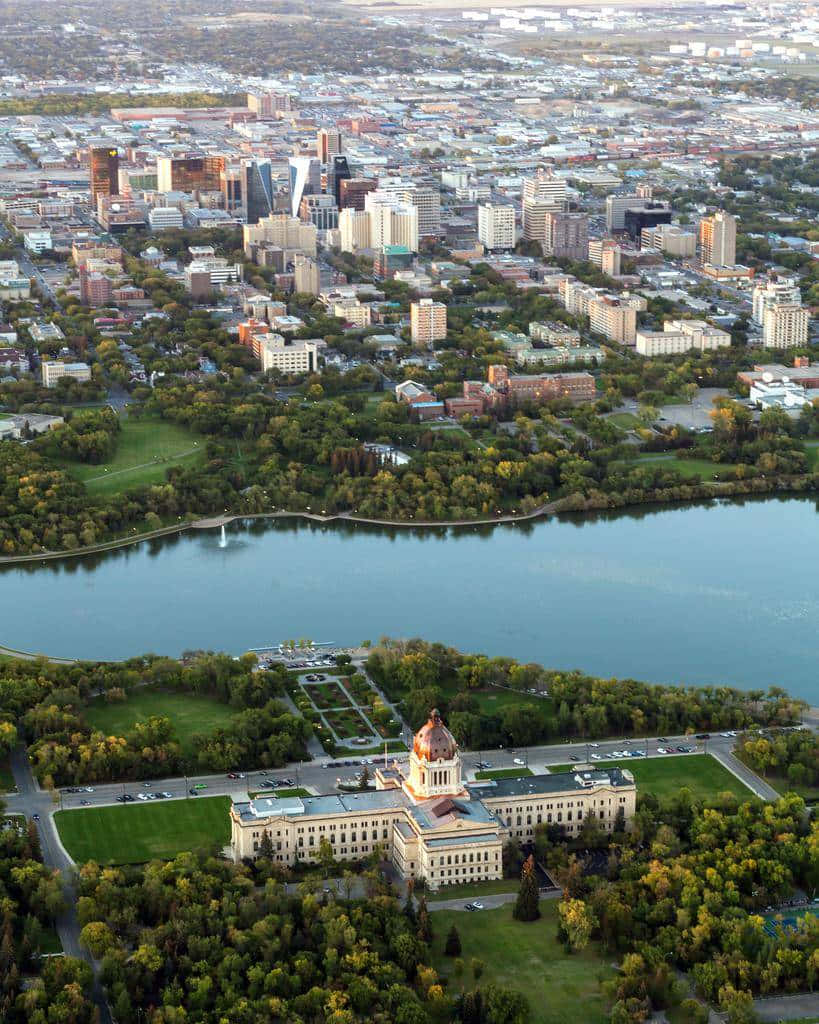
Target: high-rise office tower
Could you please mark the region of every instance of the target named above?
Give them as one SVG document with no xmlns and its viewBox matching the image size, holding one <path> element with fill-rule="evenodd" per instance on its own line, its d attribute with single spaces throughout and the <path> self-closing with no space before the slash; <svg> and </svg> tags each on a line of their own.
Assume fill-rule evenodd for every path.
<svg viewBox="0 0 819 1024">
<path fill-rule="evenodd" d="M 242 190 L 246 215 L 247 224 L 257 224 L 261 218 L 269 216 L 273 211 L 273 197 L 272 168 L 270 160 L 262 159 L 258 160 L 245 161 L 242 165 Z"/>
<path fill-rule="evenodd" d="M 220 183 L 226 212 L 237 215 L 244 213 L 244 184 L 245 172 L 242 165 L 228 165 L 220 175 Z"/>
<path fill-rule="evenodd" d="M 210 156 L 196 155 L 184 157 L 157 157 L 157 189 L 161 192 L 179 191 L 189 193 L 196 191 L 221 191 L 221 176 L 227 164 L 227 159 L 223 156 Z"/>
<path fill-rule="evenodd" d="M 370 216 L 368 212 L 350 207 L 346 207 L 339 212 L 338 225 L 341 236 L 341 245 L 342 251 L 353 252 L 358 249 L 370 248 L 371 244 L 370 223 Z"/>
<path fill-rule="evenodd" d="M 703 218 L 700 223 L 700 242 L 702 263 L 717 267 L 732 267 L 736 265 L 736 227 L 737 221 L 734 216 L 724 211 L 717 211 L 711 216 Z"/>
<path fill-rule="evenodd" d="M 341 186 L 342 182 L 351 178 L 351 175 L 346 157 L 340 155 L 336 155 L 327 163 L 326 178 L 326 192 L 334 197 L 337 206 L 341 207 Z"/>
<path fill-rule="evenodd" d="M 606 198 L 606 223 L 607 231 L 623 231 L 625 227 L 625 214 L 628 209 L 636 210 L 651 206 L 654 202 L 648 189 L 649 195 L 633 194 L 619 195 L 611 195 Z"/>
<path fill-rule="evenodd" d="M 525 239 L 540 242 L 543 246 L 546 236 L 546 214 L 556 212 L 564 212 L 567 207 L 567 188 L 566 181 L 540 169 L 535 177 L 524 180 L 522 194 L 522 219 L 523 235 Z"/>
<path fill-rule="evenodd" d="M 119 159 L 117 147 L 101 146 L 95 146 L 90 149 L 90 184 L 92 207 L 96 210 L 98 197 L 119 194 Z"/>
<path fill-rule="evenodd" d="M 370 216 L 370 225 L 371 247 L 382 250 L 389 245 L 398 245 L 406 247 L 410 252 L 419 252 L 418 210 L 414 205 L 403 203 L 394 196 L 385 194 L 377 190 L 367 195 L 365 199 L 365 208 Z"/>
<path fill-rule="evenodd" d="M 340 208 L 350 208 L 361 211 L 365 210 L 365 198 L 368 193 L 376 190 L 377 184 L 374 179 L 358 179 L 341 179 L 339 188 L 340 198 L 339 204 Z"/>
<path fill-rule="evenodd" d="M 330 163 L 332 157 L 341 154 L 343 150 L 342 133 L 336 130 L 319 129 L 317 133 L 316 144 L 316 149 L 317 157 L 323 165 Z"/>
<path fill-rule="evenodd" d="M 514 248 L 515 242 L 515 211 L 513 206 L 508 204 L 495 204 L 487 203 L 478 206 L 478 238 L 487 250 L 501 250 Z"/>
<path fill-rule="evenodd" d="M 318 158 L 306 156 L 289 157 L 289 179 L 292 217 L 298 216 L 302 198 L 306 195 L 319 194 L 321 190 L 321 164 Z"/>
</svg>

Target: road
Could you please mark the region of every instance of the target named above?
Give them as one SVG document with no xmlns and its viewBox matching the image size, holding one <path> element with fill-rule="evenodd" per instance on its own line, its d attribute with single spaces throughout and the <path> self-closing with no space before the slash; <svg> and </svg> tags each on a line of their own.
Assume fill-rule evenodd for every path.
<svg viewBox="0 0 819 1024">
<path fill-rule="evenodd" d="M 247 800 L 249 792 L 262 792 L 262 781 L 292 779 L 295 785 L 320 793 L 338 792 L 337 779 L 348 778 L 363 759 L 346 758 L 343 762 L 322 756 L 315 760 L 261 773 L 256 771 L 246 773 L 246 778 L 231 780 L 224 774 L 206 774 L 155 779 L 144 785 L 140 781 L 97 784 L 91 793 L 68 794 L 63 790 L 54 797 L 31 786 L 5 798 L 10 813 L 49 815 L 55 809 L 80 808 L 86 800 L 88 806 L 115 805 L 118 796 L 129 793 L 135 796 L 153 791 L 170 792 L 173 799 L 195 799 L 188 791 L 196 784 L 204 785 L 203 796 L 228 795 L 235 801 Z M 474 779 L 478 762 L 489 762 L 495 770 L 522 767 L 537 773 L 552 766 L 571 763 L 574 757 L 577 766 L 594 766 L 593 753 L 601 760 L 611 759 L 617 750 L 642 750 L 648 758 L 690 757 L 695 754 L 657 754 L 657 739 L 632 740 L 627 744 L 623 739 L 602 741 L 596 748 L 593 743 L 577 742 L 525 748 L 518 750 L 465 751 L 461 754 L 465 778 Z M 715 735 L 707 741 L 697 741 L 685 736 L 667 737 L 668 746 L 686 745 L 712 755 L 756 794 L 766 799 L 775 799 L 778 793 L 735 758 L 732 752 L 735 739 Z M 383 755 L 367 758 L 373 767 L 383 763 Z M 406 760 L 409 755 L 387 755 L 390 764 L 397 756 Z"/>
<path fill-rule="evenodd" d="M 111 1017 L 99 977 L 99 965 L 80 944 L 80 927 L 77 916 L 77 902 L 73 861 L 68 856 L 59 840 L 52 815 L 53 801 L 51 795 L 40 790 L 32 775 L 25 749 L 19 746 L 10 756 L 10 763 L 17 790 L 16 799 L 32 809 L 29 814 L 39 813 L 40 817 L 37 826 L 43 862 L 49 867 L 60 871 L 65 909 L 55 923 L 64 953 L 88 961 L 94 972 L 92 997 L 98 1009 L 100 1024 L 111 1024 Z"/>
</svg>

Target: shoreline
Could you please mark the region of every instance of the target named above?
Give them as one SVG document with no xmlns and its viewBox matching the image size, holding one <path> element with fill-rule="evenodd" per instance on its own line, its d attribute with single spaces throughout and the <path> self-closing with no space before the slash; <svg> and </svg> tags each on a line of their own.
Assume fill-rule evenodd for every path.
<svg viewBox="0 0 819 1024">
<path fill-rule="evenodd" d="M 26 554 L 0 556 L 0 567 L 69 559 L 112 551 L 146 541 L 174 535 L 190 530 L 217 529 L 238 520 L 302 518 L 319 523 L 341 522 L 397 529 L 442 529 L 457 527 L 508 525 L 563 514 L 587 515 L 605 513 L 615 514 L 648 505 L 671 509 L 679 505 L 709 502 L 722 498 L 773 498 L 784 495 L 809 497 L 817 493 L 814 489 L 786 485 L 780 480 L 780 485 L 772 489 L 737 488 L 737 482 L 711 482 L 699 485 L 704 493 L 686 494 L 676 498 L 656 496 L 619 505 L 588 503 L 579 507 L 573 495 L 565 496 L 540 506 L 530 512 L 513 513 L 470 519 L 444 520 L 383 519 L 360 516 L 352 512 L 322 514 L 308 511 L 282 510 L 267 512 L 231 513 L 201 517 L 71 550 L 63 550 Z M 797 476 L 795 482 L 805 479 Z"/>
</svg>

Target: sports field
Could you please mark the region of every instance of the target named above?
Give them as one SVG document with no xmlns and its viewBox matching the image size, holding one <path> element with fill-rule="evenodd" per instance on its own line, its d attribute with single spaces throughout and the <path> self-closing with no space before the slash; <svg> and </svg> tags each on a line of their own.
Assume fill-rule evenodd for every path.
<svg viewBox="0 0 819 1024">
<path fill-rule="evenodd" d="M 187 754 L 191 752 L 191 738 L 197 734 L 207 734 L 226 724 L 234 711 L 226 705 L 206 696 L 160 691 L 149 688 L 140 688 L 130 692 L 126 702 L 105 703 L 104 698 L 96 698 L 90 702 L 84 714 L 89 724 L 107 735 L 125 735 L 137 722 L 144 722 L 152 716 L 168 717 L 172 722 L 181 745 Z"/>
<path fill-rule="evenodd" d="M 186 428 L 154 417 L 134 418 L 121 416 L 121 430 L 118 436 L 116 452 L 108 462 L 92 465 L 67 459 L 58 461 L 71 475 L 84 482 L 89 492 L 104 495 L 115 494 L 137 486 L 164 482 L 166 471 L 170 466 L 183 462 L 188 465 L 202 457 L 205 443 L 203 439 Z"/>
<path fill-rule="evenodd" d="M 690 755 L 644 758 L 632 758 L 614 761 L 590 762 L 591 769 L 615 767 L 628 770 L 633 774 L 638 790 L 650 792 L 661 798 L 670 796 L 685 787 L 691 790 L 696 800 L 709 800 L 724 792 L 730 792 L 741 799 L 749 799 L 752 795 L 750 790 L 710 755 L 694 754 Z M 577 771 L 580 766 L 575 763 L 557 766 L 549 766 L 549 772 Z"/>
<path fill-rule="evenodd" d="M 528 999 L 530 1010 L 529 1024 L 563 1024 L 573 1020 L 587 1024 L 603 1024 L 608 1018 L 599 981 L 613 977 L 612 957 L 604 958 L 591 945 L 581 952 L 569 956 L 556 938 L 557 922 L 557 900 L 540 900 L 541 918 L 536 922 L 520 923 L 512 919 L 512 905 L 471 913 L 456 911 L 436 911 L 431 916 L 433 931 L 433 967 L 451 979 L 452 990 L 475 988 L 469 964 L 474 957 L 484 962 L 485 968 L 479 984 L 493 983 L 519 991 Z M 442 955 L 446 934 L 453 923 L 459 932 L 465 969 L 462 979 L 453 978 L 454 959 Z"/>
<path fill-rule="evenodd" d="M 218 850 L 229 842 L 230 834 L 229 816 L 230 797 L 216 796 L 67 810 L 55 812 L 54 818 L 62 842 L 71 857 L 78 863 L 93 860 L 103 864 L 141 863 L 156 858 L 172 858 L 180 852 L 199 849 Z"/>
</svg>

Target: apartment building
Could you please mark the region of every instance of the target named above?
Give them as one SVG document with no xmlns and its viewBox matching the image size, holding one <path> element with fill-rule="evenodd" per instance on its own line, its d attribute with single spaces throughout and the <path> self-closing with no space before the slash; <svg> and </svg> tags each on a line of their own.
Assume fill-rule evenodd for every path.
<svg viewBox="0 0 819 1024">
<path fill-rule="evenodd" d="M 243 242 L 246 254 L 250 259 L 253 245 L 270 245 L 286 250 L 297 250 L 312 258 L 316 258 L 317 244 L 317 228 L 311 223 L 304 223 L 297 217 L 290 216 L 286 213 L 274 213 L 267 217 L 261 217 L 256 224 L 243 225 Z"/>
<path fill-rule="evenodd" d="M 371 322 L 372 311 L 370 305 L 361 303 L 357 298 L 344 298 L 335 302 L 332 308 L 332 315 L 357 328 L 363 328 L 369 326 Z"/>
<path fill-rule="evenodd" d="M 389 245 L 405 246 L 410 252 L 417 253 L 419 249 L 418 209 L 414 205 L 402 202 L 393 196 L 377 191 L 366 194 L 365 201 L 365 209 L 370 219 L 370 241 L 372 247 L 380 250 Z"/>
<path fill-rule="evenodd" d="M 522 191 L 522 224 L 523 236 L 526 240 L 539 242 L 544 247 L 546 240 L 546 220 L 548 214 L 565 212 L 567 205 L 567 188 L 566 181 L 540 169 L 535 177 L 524 180 Z"/>
<path fill-rule="evenodd" d="M 534 321 L 529 323 L 529 335 L 532 340 L 540 341 L 553 346 L 576 347 L 580 345 L 580 333 L 575 329 L 561 322 L 555 321 L 540 322 Z"/>
<path fill-rule="evenodd" d="M 588 313 L 591 330 L 602 335 L 611 341 L 625 345 L 631 345 L 635 344 L 637 310 L 618 296 L 605 294 L 590 300 L 588 307 Z"/>
<path fill-rule="evenodd" d="M 603 273 L 613 277 L 621 275 L 621 248 L 615 239 L 606 238 L 604 239 L 593 239 L 588 241 L 588 261 L 601 269 Z"/>
<path fill-rule="evenodd" d="M 702 320 L 665 321 L 662 332 L 637 331 L 635 337 L 635 347 L 638 354 L 648 357 L 683 353 L 691 350 L 700 351 L 713 350 L 731 345 L 731 337 L 729 333 Z"/>
<path fill-rule="evenodd" d="M 339 213 L 338 224 L 340 235 L 340 242 L 342 251 L 351 253 L 361 249 L 369 249 L 371 244 L 370 233 L 370 217 L 368 212 L 351 208 L 344 208 Z"/>
<path fill-rule="evenodd" d="M 516 241 L 515 220 L 515 210 L 513 206 L 508 204 L 499 204 L 485 203 L 478 206 L 478 238 L 487 250 L 492 251 L 513 249 Z"/>
<path fill-rule="evenodd" d="M 662 224 L 652 227 L 644 227 L 641 232 L 640 244 L 642 249 L 654 249 L 674 258 L 693 258 L 696 254 L 697 234 L 693 231 L 684 229 L 676 225 L 666 224 Z"/>
<path fill-rule="evenodd" d="M 447 308 L 444 303 L 436 302 L 428 298 L 423 298 L 411 303 L 410 310 L 410 319 L 411 339 L 413 344 L 420 347 L 433 348 L 435 342 L 445 340 L 447 332 Z"/>
<path fill-rule="evenodd" d="M 730 268 L 736 266 L 736 247 L 737 219 L 732 215 L 724 211 L 717 211 L 712 215 L 701 220 L 699 227 L 699 235 L 702 263 L 714 267 L 726 267 Z"/>
<path fill-rule="evenodd" d="M 294 261 L 294 284 L 296 292 L 317 295 L 321 292 L 320 269 L 318 263 L 302 254 L 297 254 Z"/>
<path fill-rule="evenodd" d="M 269 333 L 262 336 L 260 343 L 261 367 L 263 371 L 277 369 L 286 374 L 302 374 L 314 372 L 317 368 L 318 343 L 314 340 L 295 341 L 288 344 L 282 335 L 275 333 Z"/>
<path fill-rule="evenodd" d="M 763 344 L 764 348 L 781 349 L 808 345 L 809 312 L 805 307 L 795 304 L 776 304 L 765 308 L 763 316 Z"/>
<path fill-rule="evenodd" d="M 552 212 L 545 212 L 543 246 L 545 253 L 557 259 L 561 259 L 581 261 L 586 259 L 588 255 L 588 215 L 580 213 Z"/>
<path fill-rule="evenodd" d="M 767 279 L 756 284 L 752 294 L 752 320 L 759 325 L 763 325 L 765 311 L 772 306 L 781 305 L 802 305 L 801 291 L 797 279 L 793 277 L 780 277 L 776 275 L 770 275 Z"/>
</svg>

